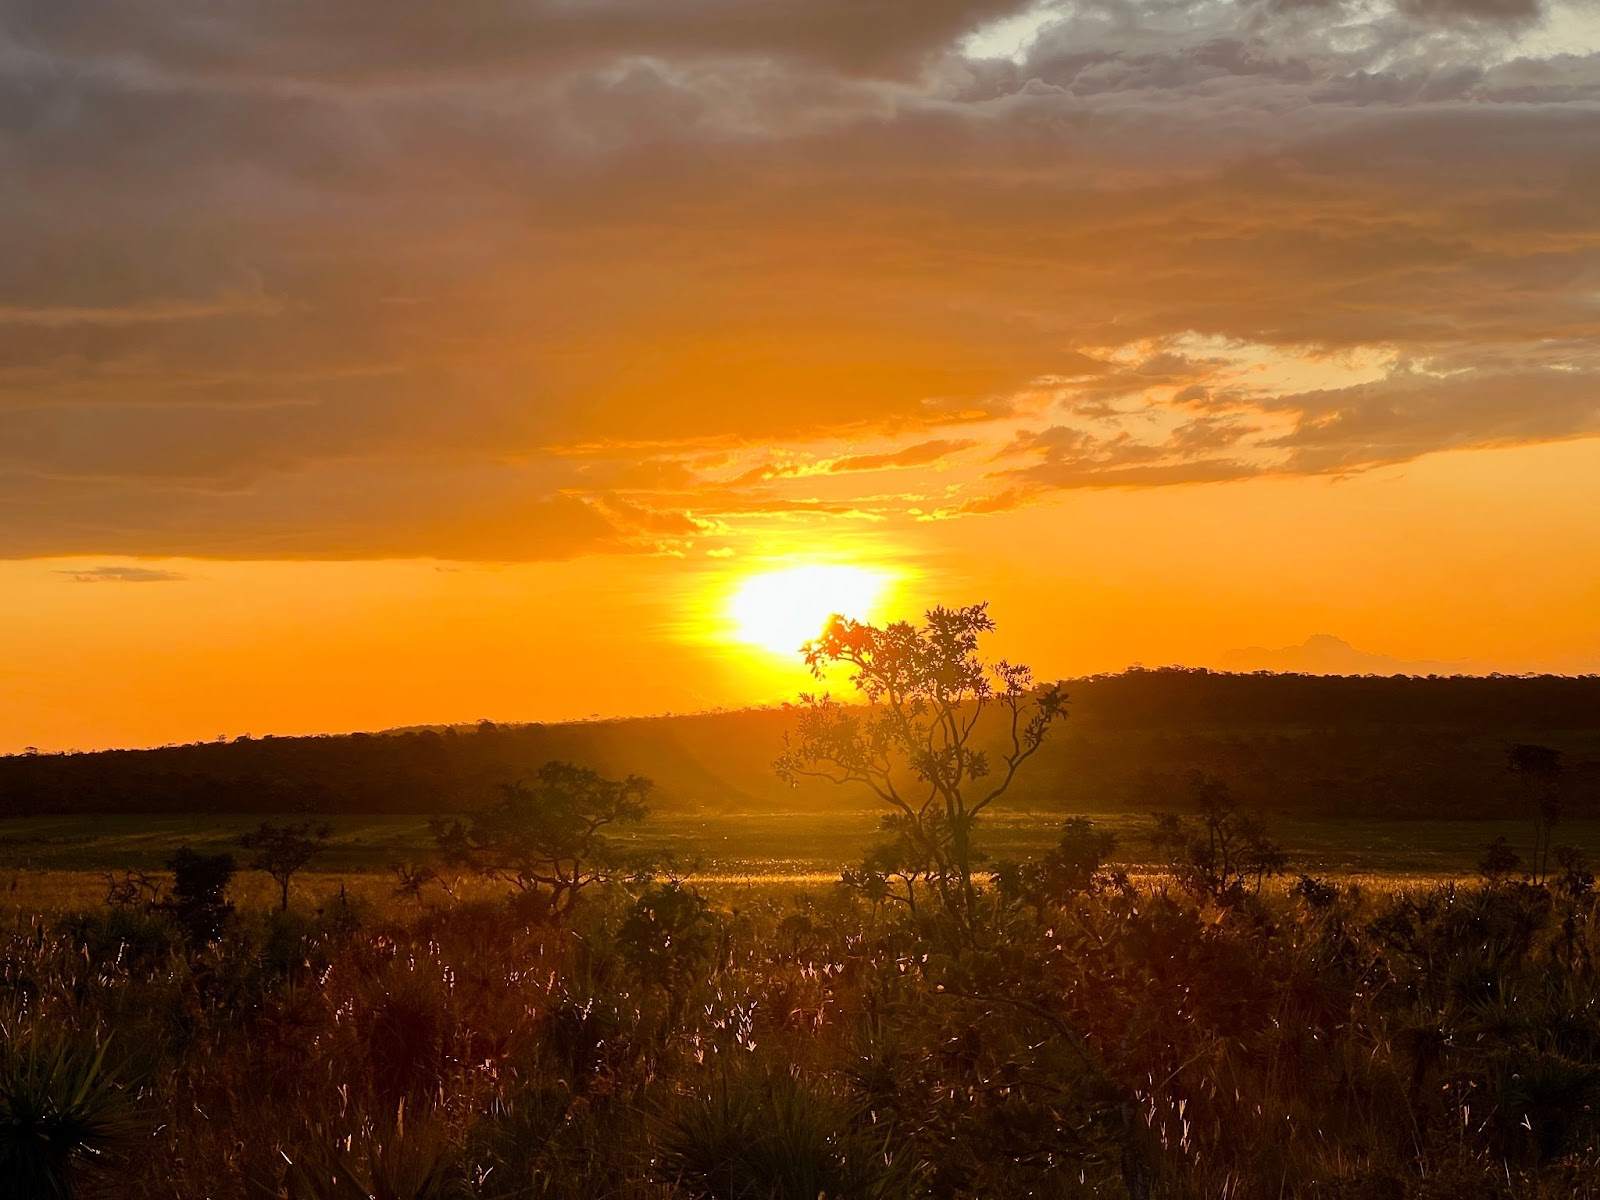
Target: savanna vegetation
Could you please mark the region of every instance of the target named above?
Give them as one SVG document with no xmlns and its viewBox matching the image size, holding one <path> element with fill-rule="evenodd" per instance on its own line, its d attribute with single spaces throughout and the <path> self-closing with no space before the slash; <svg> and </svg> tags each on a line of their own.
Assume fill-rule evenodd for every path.
<svg viewBox="0 0 1600 1200">
<path fill-rule="evenodd" d="M 1568 816 L 1600 817 L 1600 677 L 1322 677 L 1159 669 L 1061 682 L 1072 699 L 1072 719 L 1058 726 L 1008 794 L 1007 803 L 1037 811 L 1146 813 L 1187 803 L 1189 774 L 1196 769 L 1218 776 L 1249 806 L 1282 816 L 1519 818 L 1526 803 L 1521 789 L 1505 769 L 1506 746 L 1522 743 L 1548 746 L 1563 755 Z M 531 776 L 547 761 L 579 762 L 618 779 L 636 771 L 652 778 L 657 812 L 676 814 L 857 807 L 856 793 L 809 779 L 792 788 L 772 773 L 773 748 L 796 723 L 793 709 L 774 709 L 544 725 L 495 724 L 328 737 L 256 737 L 144 750 L 0 756 L 0 817 L 75 813 L 398 814 L 433 815 L 471 811 L 496 799 L 503 784 Z M 999 749 L 1004 727 L 985 723 L 974 735 L 992 751 Z"/>
<path fill-rule="evenodd" d="M 397 864 L 383 899 L 305 880 L 312 863 L 340 852 L 320 820 L 264 821 L 225 848 L 174 847 L 161 869 L 112 872 L 103 904 L 48 910 L 20 905 L 0 941 L 0 1196 L 305 1198 L 544 1197 L 771 1200 L 1009 1197 L 1558 1197 L 1600 1195 L 1600 921 L 1589 859 L 1575 841 L 1571 759 L 1549 741 L 1502 743 L 1490 772 L 1520 824 L 1481 852 L 1471 879 L 1406 888 L 1353 883 L 1304 871 L 1276 837 L 1273 819 L 1222 771 L 1188 770 L 1171 809 L 1112 829 L 1085 816 L 1063 817 L 1047 847 L 991 857 L 985 831 L 1082 713 L 1081 697 L 979 653 L 991 623 L 981 605 L 882 628 L 836 621 L 809 650 L 815 666 L 842 666 L 860 704 L 805 696 L 766 748 L 779 776 L 865 797 L 881 811 L 880 834 L 832 887 L 715 890 L 628 835 L 650 825 L 655 794 L 645 778 L 558 759 L 500 781 L 481 805 L 433 821 L 425 854 Z M 257 903 L 239 902 L 245 875 L 264 877 Z"/>
</svg>

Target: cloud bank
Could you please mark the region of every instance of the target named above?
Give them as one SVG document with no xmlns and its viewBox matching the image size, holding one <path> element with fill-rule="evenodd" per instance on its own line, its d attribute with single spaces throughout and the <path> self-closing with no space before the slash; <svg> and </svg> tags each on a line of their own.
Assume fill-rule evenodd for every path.
<svg viewBox="0 0 1600 1200">
<path fill-rule="evenodd" d="M 1069 489 L 1356 472 L 1446 450 L 1600 434 L 1600 19 L 1592 3 L 1543 8 L 1529 0 L 1172 0 L 1026 5 L 1008 0 L 689 0 L 376 5 L 352 0 L 198 3 L 15 1 L 0 19 L 0 540 L 0 555 L 117 554 L 229 557 L 540 559 L 591 553 L 722 552 L 761 522 L 980 518 Z M 1014 30 L 1009 53 L 984 58 L 998 28 Z"/>
</svg>

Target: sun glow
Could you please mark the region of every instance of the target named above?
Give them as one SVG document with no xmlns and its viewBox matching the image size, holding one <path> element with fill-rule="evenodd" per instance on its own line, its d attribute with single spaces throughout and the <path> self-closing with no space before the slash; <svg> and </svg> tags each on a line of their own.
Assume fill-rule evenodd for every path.
<svg viewBox="0 0 1600 1200">
<path fill-rule="evenodd" d="M 830 615 L 837 614 L 861 621 L 877 620 L 877 608 L 892 578 L 887 572 L 846 565 L 806 565 L 770 572 L 747 578 L 731 599 L 728 611 L 737 639 L 780 655 L 795 655 L 803 644 L 819 635 Z"/>
</svg>

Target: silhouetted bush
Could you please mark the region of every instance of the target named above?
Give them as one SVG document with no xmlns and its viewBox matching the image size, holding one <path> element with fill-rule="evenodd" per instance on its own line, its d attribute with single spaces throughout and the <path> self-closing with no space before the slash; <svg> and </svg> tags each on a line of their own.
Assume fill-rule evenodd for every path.
<svg viewBox="0 0 1600 1200">
<path fill-rule="evenodd" d="M 128 1150 L 138 1135 L 126 1096 L 106 1066 L 107 1044 L 79 1043 L 57 1034 L 52 1042 L 37 1034 L 33 1039 L 18 1039 L 10 1028 L 0 1056 L 0 1196 L 12 1200 L 67 1200 L 84 1194 L 87 1184 L 118 1164 L 111 1156 Z"/>
<path fill-rule="evenodd" d="M 203 855 L 188 847 L 182 847 L 166 863 L 174 876 L 171 897 L 165 907 L 196 942 L 214 941 L 219 935 L 233 911 L 233 905 L 226 898 L 226 891 L 236 871 L 235 862 L 231 854 Z"/>
</svg>

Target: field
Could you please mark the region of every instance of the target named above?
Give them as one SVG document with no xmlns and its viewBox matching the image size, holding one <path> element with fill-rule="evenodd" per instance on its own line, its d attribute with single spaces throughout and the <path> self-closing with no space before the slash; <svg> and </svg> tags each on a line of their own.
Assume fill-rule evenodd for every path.
<svg viewBox="0 0 1600 1200">
<path fill-rule="evenodd" d="M 651 850 L 670 851 L 699 878 L 836 877 L 840 867 L 857 859 L 876 833 L 876 810 L 654 816 L 622 837 Z M 236 847 L 237 838 L 264 821 L 286 822 L 306 819 L 292 815 L 200 816 L 189 814 L 24 817 L 0 823 L 0 869 L 100 871 L 119 868 L 154 869 L 181 844 L 212 853 Z M 1311 873 L 1388 875 L 1432 878 L 1471 875 L 1486 843 L 1502 834 L 1514 843 L 1529 836 L 1527 821 L 1355 820 L 1272 818 L 1269 829 L 1290 854 L 1295 867 Z M 326 818 L 334 833 L 319 869 L 340 872 L 386 872 L 393 863 L 423 858 L 433 850 L 425 820 L 410 815 L 336 816 Z M 1149 819 L 1124 813 L 1083 814 L 1002 811 L 983 824 L 984 844 L 995 858 L 1026 857 L 1054 844 L 1065 816 L 1084 815 L 1118 835 L 1121 862 L 1147 863 Z M 1592 852 L 1600 849 L 1600 820 L 1583 820 L 1561 825 L 1560 837 Z"/>
<path fill-rule="evenodd" d="M 129 815 L 11 818 L 0 832 L 0 1072 L 0 1128 L 72 1131 L 13 1137 L 20 1191 L 0 1177 L 0 1196 L 157 1197 L 200 1194 L 240 1200 L 521 1200 L 611 1196 L 624 1200 L 972 1200 L 992 1196 L 1189 1198 L 1593 1197 L 1600 1164 L 1600 998 L 1591 947 L 1600 949 L 1600 912 L 1581 878 L 1477 884 L 1475 866 L 1493 837 L 1528 847 L 1526 822 L 1271 820 L 1289 859 L 1284 876 L 1264 888 L 1191 875 L 1152 889 L 1151 818 L 1098 816 L 1132 882 L 1095 867 L 1048 874 L 1065 813 L 1000 811 L 982 827 L 990 860 L 1029 860 L 1047 873 L 981 884 L 974 907 L 925 889 L 917 910 L 831 885 L 878 835 L 876 811 L 656 814 L 628 835 L 636 848 L 671 853 L 691 872 L 688 886 L 600 886 L 560 922 L 508 898 L 505 885 L 453 875 L 417 903 L 396 894 L 393 865 L 432 857 L 427 823 L 415 816 L 335 817 L 327 853 L 295 879 L 287 913 L 263 872 L 243 871 L 227 889 L 228 910 L 107 904 L 105 872 L 158 870 L 177 847 L 231 853 L 262 816 Z M 1564 844 L 1600 849 L 1600 820 L 1562 823 Z M 1359 887 L 1294 886 L 1300 872 Z"/>
<path fill-rule="evenodd" d="M 878 811 L 866 810 L 655 815 L 619 837 L 645 850 L 671 853 L 683 873 L 702 886 L 745 882 L 819 884 L 836 880 L 842 867 L 856 862 L 877 833 Z M 97 890 L 102 872 L 126 869 L 156 871 L 180 845 L 208 853 L 238 852 L 238 838 L 264 821 L 287 822 L 306 818 L 287 815 L 118 814 L 15 818 L 0 824 L 0 881 L 14 895 L 36 876 L 84 876 L 86 887 Z M 1270 831 L 1289 854 L 1291 872 L 1419 883 L 1473 877 L 1486 843 L 1501 835 L 1517 846 L 1530 840 L 1527 821 L 1373 820 L 1375 819 L 1271 818 Z M 316 862 L 313 874 L 326 880 L 344 876 L 388 875 L 394 864 L 427 860 L 434 848 L 426 821 L 413 815 L 335 815 L 326 819 L 333 831 L 327 850 Z M 984 845 L 994 860 L 1034 858 L 1055 843 L 1067 813 L 1001 811 L 988 817 L 982 827 Z M 1088 814 L 1095 824 L 1118 835 L 1117 860 L 1137 870 L 1153 867 L 1148 839 L 1151 818 L 1122 813 Z M 1600 819 L 1563 823 L 1559 838 L 1600 859 Z"/>
</svg>

